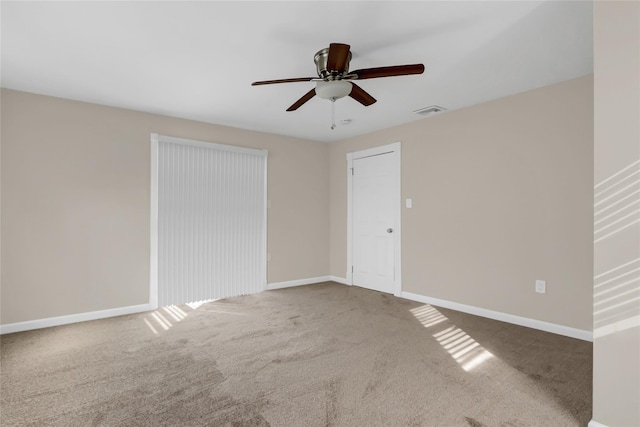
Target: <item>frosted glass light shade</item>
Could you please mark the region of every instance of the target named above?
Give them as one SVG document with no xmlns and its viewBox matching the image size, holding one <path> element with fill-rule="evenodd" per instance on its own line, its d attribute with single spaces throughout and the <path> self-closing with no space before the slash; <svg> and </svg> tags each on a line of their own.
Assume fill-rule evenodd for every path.
<svg viewBox="0 0 640 427">
<path fill-rule="evenodd" d="M 352 85 L 350 82 L 341 80 L 336 80 L 334 81 L 318 81 L 315 91 L 317 96 L 324 99 L 338 99 L 349 95 L 352 89 Z"/>
</svg>

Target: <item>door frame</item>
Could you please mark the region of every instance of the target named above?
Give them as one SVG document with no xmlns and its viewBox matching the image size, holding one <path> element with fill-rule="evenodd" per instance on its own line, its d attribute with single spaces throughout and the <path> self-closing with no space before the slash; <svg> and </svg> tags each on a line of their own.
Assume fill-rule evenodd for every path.
<svg viewBox="0 0 640 427">
<path fill-rule="evenodd" d="M 347 165 L 347 263 L 346 281 L 348 285 L 353 285 L 353 239 L 352 235 L 353 231 L 352 216 L 353 194 L 353 161 L 358 159 L 391 153 L 394 162 L 394 183 L 393 187 L 395 192 L 396 206 L 393 210 L 394 214 L 393 235 L 394 241 L 394 273 L 393 294 L 400 297 L 402 292 L 401 267 L 401 142 L 397 142 L 390 144 L 354 152 L 346 153 Z"/>
</svg>

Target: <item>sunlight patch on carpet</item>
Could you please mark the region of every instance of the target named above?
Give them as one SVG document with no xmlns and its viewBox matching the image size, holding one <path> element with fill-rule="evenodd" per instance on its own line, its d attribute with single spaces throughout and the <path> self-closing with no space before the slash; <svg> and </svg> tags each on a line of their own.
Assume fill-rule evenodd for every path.
<svg viewBox="0 0 640 427">
<path fill-rule="evenodd" d="M 432 306 L 427 304 L 422 306 L 411 309 L 410 311 L 417 320 L 426 328 L 433 326 L 447 320 L 449 320 L 437 310 Z"/>
<path fill-rule="evenodd" d="M 158 324 L 165 330 L 167 330 L 172 327 L 172 324 L 168 321 L 162 315 L 159 311 L 154 311 L 156 312 L 151 313 L 151 315 Z"/>
<path fill-rule="evenodd" d="M 207 299 L 209 300 L 205 300 L 187 303 L 186 305 L 190 308 L 194 310 L 195 310 L 205 303 L 213 302 L 217 300 L 218 299 Z"/>
<path fill-rule="evenodd" d="M 439 343 L 451 356 L 455 360 L 460 364 L 465 371 L 469 371 L 486 361 L 494 356 L 461 329 L 453 325 L 433 335 Z M 425 305 L 411 309 L 410 312 L 425 328 L 429 328 L 448 320 L 449 319 L 434 307 L 426 303 Z"/>
<path fill-rule="evenodd" d="M 167 331 L 176 323 L 181 321 L 189 315 L 177 305 L 169 305 L 161 308 L 153 312 L 143 320 L 147 326 L 155 335 L 159 335 L 159 329 Z M 187 304 L 191 309 L 195 310 L 204 303 L 210 301 L 202 301 L 200 302 Z"/>
<path fill-rule="evenodd" d="M 453 325 L 433 335 L 440 344 L 451 356 L 457 362 L 461 365 L 464 370 L 468 372 L 494 356 L 461 329 Z"/>
<path fill-rule="evenodd" d="M 156 335 L 158 335 L 158 333 L 157 331 L 149 321 L 145 318 L 143 318 L 143 320 L 150 330 Z"/>
<path fill-rule="evenodd" d="M 176 306 L 167 306 L 162 309 L 168 314 L 176 321 L 180 321 L 186 317 L 188 315 L 182 310 Z"/>
</svg>

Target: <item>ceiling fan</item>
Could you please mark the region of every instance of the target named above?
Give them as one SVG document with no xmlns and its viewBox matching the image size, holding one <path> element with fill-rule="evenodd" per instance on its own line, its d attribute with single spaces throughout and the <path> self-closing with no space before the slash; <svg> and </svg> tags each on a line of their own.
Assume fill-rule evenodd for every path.
<svg viewBox="0 0 640 427">
<path fill-rule="evenodd" d="M 333 101 L 342 97 L 349 96 L 363 105 L 368 106 L 376 102 L 376 99 L 352 81 L 376 78 L 420 74 L 424 73 L 424 64 L 418 64 L 391 66 L 360 69 L 349 72 L 349 64 L 352 56 L 349 44 L 331 43 L 329 48 L 322 49 L 315 54 L 314 59 L 317 70 L 318 77 L 308 77 L 261 81 L 252 83 L 252 86 L 282 83 L 316 81 L 316 88 L 312 89 L 290 106 L 286 111 L 292 111 L 296 110 L 316 95 L 321 98 Z"/>
</svg>

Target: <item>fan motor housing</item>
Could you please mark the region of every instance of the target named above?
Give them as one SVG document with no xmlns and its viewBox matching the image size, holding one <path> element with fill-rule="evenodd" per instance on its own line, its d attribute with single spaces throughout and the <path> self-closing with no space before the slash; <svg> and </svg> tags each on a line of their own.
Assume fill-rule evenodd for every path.
<svg viewBox="0 0 640 427">
<path fill-rule="evenodd" d="M 347 62 L 346 60 L 345 70 L 338 72 L 339 71 L 330 72 L 333 70 L 327 70 L 327 63 L 329 48 L 324 48 L 317 52 L 314 56 L 314 61 L 316 65 L 318 76 L 326 80 L 339 80 L 342 75 L 347 74 L 349 70 L 349 66 L 352 56 L 351 52 L 348 53 Z"/>
</svg>

